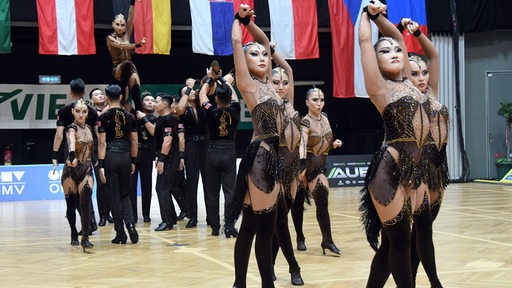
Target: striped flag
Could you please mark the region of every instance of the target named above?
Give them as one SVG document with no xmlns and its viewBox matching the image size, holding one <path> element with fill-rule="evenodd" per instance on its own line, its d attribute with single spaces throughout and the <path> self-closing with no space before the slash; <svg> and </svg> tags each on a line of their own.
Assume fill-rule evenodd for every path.
<svg viewBox="0 0 512 288">
<path fill-rule="evenodd" d="M 146 37 L 146 44 L 142 47 L 134 49 L 137 54 L 170 54 L 171 44 L 171 27 L 172 23 L 171 16 L 171 1 L 167 0 L 141 0 L 135 1 L 134 12 L 134 38 L 136 43 L 140 42 L 142 38 Z"/>
<path fill-rule="evenodd" d="M 300 1 L 284 0 L 268 0 L 271 31 L 271 41 L 276 43 L 276 50 L 286 59 L 304 59 L 319 58 L 318 33 L 318 26 L 316 0 L 304 0 Z"/>
<path fill-rule="evenodd" d="M 402 18 L 410 18 L 419 24 L 419 28 L 426 36 L 428 32 L 426 12 L 425 1 L 411 0 L 387 0 L 387 15 L 389 20 L 396 25 L 399 23 Z M 406 28 L 403 33 L 404 39 L 408 52 L 413 52 L 417 53 L 422 54 L 424 53 L 419 43 L 414 36 L 409 33 Z"/>
<path fill-rule="evenodd" d="M 76 55 L 95 54 L 96 52 L 94 33 L 94 17 L 93 0 L 37 0 L 37 7 L 39 34 L 39 54 L 62 55 Z"/>
<path fill-rule="evenodd" d="M 233 0 L 192 0 L 190 5 L 192 24 L 192 49 L 194 53 L 213 55 L 232 55 L 231 34 L 231 30 L 234 14 Z"/>
<path fill-rule="evenodd" d="M 0 53 L 11 53 L 11 42 L 10 19 L 10 0 L 5 0 L 0 2 Z"/>
<path fill-rule="evenodd" d="M 361 12 L 364 7 L 369 3 L 369 0 L 328 0 L 332 39 L 333 84 L 333 97 L 337 98 L 364 97 L 368 97 L 365 89 L 363 73 L 362 73 L 360 48 L 358 44 L 358 30 Z M 377 41 L 378 32 L 376 27 L 372 22 L 372 31 L 374 40 Z"/>
</svg>

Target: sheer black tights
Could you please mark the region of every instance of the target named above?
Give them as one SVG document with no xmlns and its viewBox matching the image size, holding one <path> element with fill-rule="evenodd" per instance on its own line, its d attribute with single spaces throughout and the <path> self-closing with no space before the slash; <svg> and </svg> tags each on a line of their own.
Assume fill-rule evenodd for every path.
<svg viewBox="0 0 512 288">
<path fill-rule="evenodd" d="M 241 288 L 246 287 L 246 277 L 253 238 L 256 234 L 255 252 L 263 288 L 274 288 L 272 276 L 272 239 L 276 224 L 276 217 L 277 213 L 276 208 L 268 211 L 254 213 L 250 206 L 243 206 L 243 217 L 239 233 L 235 245 L 234 259 L 235 265 L 235 282 L 234 287 Z"/>
</svg>

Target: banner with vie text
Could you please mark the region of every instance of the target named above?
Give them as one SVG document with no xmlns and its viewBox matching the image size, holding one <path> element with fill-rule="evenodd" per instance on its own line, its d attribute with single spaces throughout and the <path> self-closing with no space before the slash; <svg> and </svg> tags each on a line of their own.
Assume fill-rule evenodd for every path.
<svg viewBox="0 0 512 288">
<path fill-rule="evenodd" d="M 69 95 L 69 85 L 65 84 L 51 85 L 11 84 L 0 84 L 0 129 L 54 129 L 56 126 L 57 113 L 59 109 L 72 101 Z M 141 91 L 149 91 L 155 95 L 159 92 L 166 92 L 174 95 L 179 87 L 184 85 L 170 84 L 162 84 L 144 85 L 143 83 Z M 250 114 L 245 104 L 241 101 L 241 120 L 238 129 L 252 129 L 252 124 Z M 86 86 L 84 98 L 88 99 L 88 94 L 90 90 L 97 87 L 101 89 L 105 88 L 107 84 L 90 84 Z"/>
</svg>

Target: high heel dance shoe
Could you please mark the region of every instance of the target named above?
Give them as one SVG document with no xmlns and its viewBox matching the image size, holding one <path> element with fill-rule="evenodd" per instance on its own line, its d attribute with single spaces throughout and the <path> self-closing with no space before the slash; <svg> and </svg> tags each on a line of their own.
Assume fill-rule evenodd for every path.
<svg viewBox="0 0 512 288">
<path fill-rule="evenodd" d="M 305 240 L 297 240 L 297 250 L 302 251 L 306 251 L 307 249 L 307 248 L 305 244 Z"/>
<path fill-rule="evenodd" d="M 134 244 L 136 244 L 139 240 L 139 236 L 135 228 L 135 224 L 131 223 L 129 224 L 127 224 L 127 228 L 130 238 L 131 242 Z"/>
<path fill-rule="evenodd" d="M 324 241 L 321 243 L 321 247 L 323 251 L 324 256 L 326 254 L 324 249 L 327 249 L 333 253 L 339 255 L 341 254 L 341 252 L 332 241 Z"/>
<path fill-rule="evenodd" d="M 291 272 L 291 281 L 292 285 L 297 286 L 303 286 L 304 284 L 304 282 L 301 276 L 300 272 Z"/>
<path fill-rule="evenodd" d="M 225 232 L 225 237 L 227 238 L 234 237 L 232 238 L 237 238 L 238 234 L 238 230 L 237 232 L 236 228 L 226 228 L 224 232 Z"/>
<path fill-rule="evenodd" d="M 87 253 L 86 249 L 89 249 L 95 246 L 90 242 L 89 241 L 87 238 L 82 238 L 82 239 L 80 243 L 83 249 L 83 252 L 86 253 Z"/>
<path fill-rule="evenodd" d="M 111 243 L 114 244 L 126 244 L 127 240 L 127 236 L 124 232 L 122 233 L 117 233 L 115 238 L 111 240 Z"/>
</svg>

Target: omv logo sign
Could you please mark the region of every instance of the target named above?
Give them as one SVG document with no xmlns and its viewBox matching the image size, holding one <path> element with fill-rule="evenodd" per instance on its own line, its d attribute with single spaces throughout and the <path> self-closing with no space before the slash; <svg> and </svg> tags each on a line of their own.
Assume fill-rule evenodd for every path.
<svg viewBox="0 0 512 288">
<path fill-rule="evenodd" d="M 14 195 L 15 192 L 20 196 L 25 188 L 26 183 L 22 181 L 25 171 L 2 171 L 0 174 L 0 181 L 1 191 L 2 195 Z"/>
</svg>

